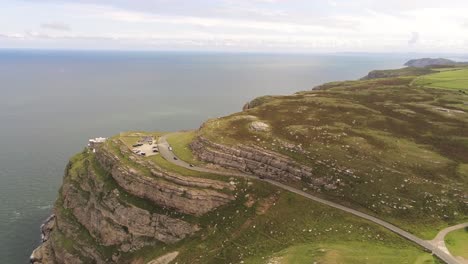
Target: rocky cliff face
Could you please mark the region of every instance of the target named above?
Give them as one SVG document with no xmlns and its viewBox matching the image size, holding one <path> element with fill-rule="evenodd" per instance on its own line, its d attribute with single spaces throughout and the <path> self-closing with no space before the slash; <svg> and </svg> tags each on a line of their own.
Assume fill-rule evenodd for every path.
<svg viewBox="0 0 468 264">
<path fill-rule="evenodd" d="M 241 145 L 233 147 L 227 146 L 212 142 L 203 137 L 199 137 L 190 144 L 192 149 L 199 159 L 230 169 L 234 169 L 261 177 L 287 183 L 291 183 L 301 181 L 306 181 L 317 187 L 334 188 L 333 183 L 325 177 L 316 177 L 313 173 L 313 168 L 299 164 L 287 157 L 276 153 L 267 151 L 263 149 Z"/>
<path fill-rule="evenodd" d="M 34 251 L 31 257 L 31 263 L 132 263 L 132 253 L 146 247 L 157 247 L 175 243 L 194 234 L 201 229 L 196 220 L 200 216 L 234 200 L 232 186 L 224 182 L 163 172 L 160 168 L 138 156 L 133 156 L 126 147 L 120 144 L 120 149 L 113 149 L 109 145 L 100 147 L 95 154 L 84 152 L 73 158 L 67 167 L 62 187 L 54 209 L 54 215 L 42 226 L 43 244 Z"/>
</svg>

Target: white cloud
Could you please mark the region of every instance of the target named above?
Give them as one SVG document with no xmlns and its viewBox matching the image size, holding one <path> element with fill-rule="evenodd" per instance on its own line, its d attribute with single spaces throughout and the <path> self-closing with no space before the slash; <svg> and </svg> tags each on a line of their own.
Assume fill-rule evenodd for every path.
<svg viewBox="0 0 468 264">
<path fill-rule="evenodd" d="M 408 44 L 410 45 L 414 45 L 418 43 L 419 41 L 420 36 L 418 32 L 412 32 L 411 35 L 410 39 L 408 40 Z"/>
<path fill-rule="evenodd" d="M 392 5 L 373 0 L 358 0 L 354 1 L 336 0 L 325 1 L 322 5 L 300 0 L 291 1 L 269 0 L 243 1 L 230 1 L 211 9 L 204 14 L 200 12 L 184 14 L 166 11 L 161 4 L 161 11 L 145 12 L 96 4 L 86 4 L 51 2 L 45 4 L 27 3 L 15 8 L 22 16 L 11 14 L 0 3 L 0 32 L 3 32 L 3 38 L 23 38 L 33 44 L 35 39 L 42 41 L 48 40 L 61 44 L 74 45 L 74 40 L 91 40 L 95 43 L 101 42 L 101 47 L 118 46 L 123 42 L 130 43 L 136 47 L 154 47 L 158 45 L 175 45 L 189 49 L 193 46 L 198 47 L 228 47 L 243 50 L 261 50 L 265 47 L 278 50 L 291 49 L 342 51 L 412 51 L 416 48 L 425 51 L 447 49 L 467 52 L 468 26 L 464 8 L 459 7 L 464 3 L 468 9 L 468 3 L 456 1 L 455 7 L 434 8 L 436 1 L 415 0 L 418 4 L 397 0 Z M 30 25 L 41 25 L 38 29 Z M 45 23 L 43 21 L 64 21 Z M 169 0 L 165 5 L 172 5 Z"/>
<path fill-rule="evenodd" d="M 47 22 L 49 23 L 45 23 L 41 24 L 41 28 L 53 30 L 64 31 L 70 31 L 71 29 L 72 28 L 68 25 L 64 23 L 58 22 Z"/>
</svg>

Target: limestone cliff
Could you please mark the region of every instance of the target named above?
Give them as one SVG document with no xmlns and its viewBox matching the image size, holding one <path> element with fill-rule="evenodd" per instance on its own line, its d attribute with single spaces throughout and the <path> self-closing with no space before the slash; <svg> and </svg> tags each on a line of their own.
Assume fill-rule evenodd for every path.
<svg viewBox="0 0 468 264">
<path fill-rule="evenodd" d="M 319 177 L 314 175 L 312 167 L 299 164 L 288 157 L 269 151 L 259 148 L 240 144 L 235 147 L 226 146 L 212 142 L 203 137 L 197 137 L 191 144 L 192 149 L 199 159 L 231 169 L 237 170 L 264 178 L 268 178 L 274 180 L 286 183 L 290 183 L 302 181 L 310 182 L 318 188 L 335 188 L 333 182 L 325 177 Z"/>
<path fill-rule="evenodd" d="M 64 181 L 54 208 L 54 215 L 42 226 L 43 242 L 31 255 L 31 263 L 130 263 L 134 261 L 132 253 L 147 247 L 163 247 L 177 242 L 196 233 L 201 229 L 196 218 L 234 200 L 232 185 L 221 181 L 192 177 L 166 172 L 154 164 L 143 159 L 143 157 L 132 154 L 124 144 L 115 139 L 98 148 L 95 154 L 88 150 L 74 157 L 67 166 Z"/>
</svg>

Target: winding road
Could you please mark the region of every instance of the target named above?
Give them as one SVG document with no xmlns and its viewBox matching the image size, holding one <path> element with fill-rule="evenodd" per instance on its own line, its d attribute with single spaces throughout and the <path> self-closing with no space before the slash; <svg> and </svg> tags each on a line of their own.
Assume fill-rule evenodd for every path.
<svg viewBox="0 0 468 264">
<path fill-rule="evenodd" d="M 383 227 L 419 245 L 448 264 L 468 264 L 463 260 L 461 260 L 451 255 L 445 246 L 444 238 L 447 233 L 454 230 L 468 226 L 468 223 L 462 224 L 447 228 L 441 231 L 434 240 L 428 241 L 422 239 L 394 225 L 373 216 L 367 214 L 315 196 L 279 182 L 268 179 L 262 179 L 262 180 L 280 188 L 302 196 L 314 201 L 346 212 L 370 221 Z M 163 158 L 176 165 L 184 168 L 196 171 L 236 177 L 241 177 L 258 180 L 260 179 L 255 176 L 238 172 L 233 172 L 221 171 L 194 166 L 192 166 L 188 163 L 179 159 L 173 152 L 169 150 L 170 146 L 166 138 L 169 135 L 165 135 L 159 138 L 158 143 L 159 151 Z"/>
</svg>

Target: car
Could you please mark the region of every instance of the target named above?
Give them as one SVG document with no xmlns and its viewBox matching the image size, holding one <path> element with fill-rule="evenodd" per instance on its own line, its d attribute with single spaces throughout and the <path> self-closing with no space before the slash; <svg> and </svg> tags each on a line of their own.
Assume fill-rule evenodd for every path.
<svg viewBox="0 0 468 264">
<path fill-rule="evenodd" d="M 157 153 L 159 151 L 157 149 L 153 149 L 153 153 Z"/>
<path fill-rule="evenodd" d="M 178 160 L 178 158 L 177 157 L 173 157 L 174 160 Z"/>
<path fill-rule="evenodd" d="M 137 149 L 133 151 L 136 155 L 137 154 L 141 152 L 142 151 Z"/>
<path fill-rule="evenodd" d="M 263 179 L 262 180 L 266 178 L 263 176 L 259 176 L 259 179 Z"/>
<path fill-rule="evenodd" d="M 169 146 L 168 148 L 170 152 L 171 151 L 173 150 L 172 147 Z"/>
<path fill-rule="evenodd" d="M 132 147 L 138 147 L 140 145 L 136 144 L 133 144 Z"/>
<path fill-rule="evenodd" d="M 189 164 L 190 167 L 194 167 L 194 165 L 193 164 Z"/>
<path fill-rule="evenodd" d="M 146 153 L 145 152 L 141 152 L 140 155 L 142 156 L 146 156 Z"/>
</svg>

